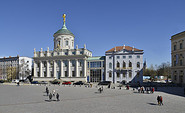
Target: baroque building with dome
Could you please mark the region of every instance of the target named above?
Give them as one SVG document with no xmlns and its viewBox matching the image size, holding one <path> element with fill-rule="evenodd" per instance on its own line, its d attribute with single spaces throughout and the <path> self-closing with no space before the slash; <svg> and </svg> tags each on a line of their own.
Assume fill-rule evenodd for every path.
<svg viewBox="0 0 185 113">
<path fill-rule="evenodd" d="M 60 79 L 64 81 L 87 81 L 87 61 L 88 57 L 92 57 L 92 52 L 87 49 L 85 43 L 83 48 L 78 48 L 77 44 L 75 49 L 74 44 L 75 37 L 73 33 L 67 29 L 66 24 L 66 16 L 64 13 L 63 18 L 63 25 L 61 29 L 60 29 L 53 35 L 54 39 L 54 50 L 50 50 L 48 46 L 47 51 L 43 51 L 42 47 L 39 52 L 35 50 L 37 49 L 34 49 L 34 55 L 33 60 L 34 60 L 33 64 L 34 68 L 34 80 L 43 81 L 47 81 L 56 79 Z"/>
</svg>

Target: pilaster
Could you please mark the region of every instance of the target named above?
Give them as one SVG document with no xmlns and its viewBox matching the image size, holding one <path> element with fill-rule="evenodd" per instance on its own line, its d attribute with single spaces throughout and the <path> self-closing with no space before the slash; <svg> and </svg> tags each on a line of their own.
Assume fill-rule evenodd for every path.
<svg viewBox="0 0 185 113">
<path fill-rule="evenodd" d="M 56 61 L 54 59 L 53 64 L 53 72 L 54 78 L 57 78 L 56 73 Z"/>
<path fill-rule="evenodd" d="M 61 70 L 60 68 L 61 72 L 61 77 L 66 77 L 64 76 L 63 67 L 63 60 L 59 60 L 61 61 Z"/>
<path fill-rule="evenodd" d="M 43 77 L 43 73 L 42 66 L 43 68 L 42 63 L 42 61 L 40 61 L 40 68 L 39 66 L 40 72 L 39 70 L 40 74 L 40 77 Z"/>
<path fill-rule="evenodd" d="M 52 77 L 50 76 L 49 65 L 49 61 L 46 61 L 47 67 L 46 65 L 47 70 L 46 68 L 47 76 L 48 77 Z"/>
<path fill-rule="evenodd" d="M 34 77 L 38 77 L 37 72 L 37 65 L 35 61 L 33 62 L 34 64 Z"/>
<path fill-rule="evenodd" d="M 78 70 L 78 59 L 74 60 L 76 61 L 75 64 L 76 64 L 75 71 L 76 77 L 79 77 Z"/>
<path fill-rule="evenodd" d="M 71 68 L 70 70 L 71 67 L 71 63 L 69 59 L 68 61 L 68 77 L 71 77 Z"/>
</svg>

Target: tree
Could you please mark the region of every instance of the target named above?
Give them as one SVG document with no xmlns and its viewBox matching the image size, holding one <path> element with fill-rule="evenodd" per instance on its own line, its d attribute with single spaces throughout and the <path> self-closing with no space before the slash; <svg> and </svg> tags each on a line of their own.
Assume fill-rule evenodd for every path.
<svg viewBox="0 0 185 113">
<path fill-rule="evenodd" d="M 16 67 L 13 67 L 9 66 L 9 68 L 8 66 L 6 70 L 7 74 L 7 80 L 10 81 L 13 79 L 16 79 L 16 75 L 17 75 L 16 71 Z"/>
</svg>

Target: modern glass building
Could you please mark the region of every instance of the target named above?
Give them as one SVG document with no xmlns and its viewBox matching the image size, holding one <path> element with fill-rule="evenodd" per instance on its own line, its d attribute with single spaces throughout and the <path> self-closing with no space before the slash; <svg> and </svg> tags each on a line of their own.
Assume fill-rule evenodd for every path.
<svg viewBox="0 0 185 113">
<path fill-rule="evenodd" d="M 105 56 L 98 56 L 96 57 L 89 57 L 87 60 L 88 65 L 87 74 L 87 81 L 90 82 L 99 82 L 105 80 L 104 67 Z"/>
</svg>

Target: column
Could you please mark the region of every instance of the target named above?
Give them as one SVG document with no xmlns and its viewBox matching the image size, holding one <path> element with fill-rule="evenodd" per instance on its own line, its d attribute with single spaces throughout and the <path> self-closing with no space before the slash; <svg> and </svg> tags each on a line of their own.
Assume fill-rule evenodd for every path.
<svg viewBox="0 0 185 113">
<path fill-rule="evenodd" d="M 84 59 L 84 77 L 86 77 L 86 59 Z"/>
<path fill-rule="evenodd" d="M 52 77 L 50 76 L 49 65 L 49 61 L 47 59 L 46 63 L 47 67 L 46 65 L 47 70 L 46 68 L 47 76 L 48 77 Z"/>
<path fill-rule="evenodd" d="M 33 62 L 34 64 L 34 77 L 38 77 L 37 72 L 37 65 L 35 61 Z"/>
<path fill-rule="evenodd" d="M 54 59 L 53 64 L 53 74 L 54 78 L 57 78 L 56 73 L 56 61 Z"/>
<path fill-rule="evenodd" d="M 42 66 L 43 68 L 42 64 L 42 61 L 40 61 L 40 77 L 43 77 L 43 73 Z"/>
<path fill-rule="evenodd" d="M 75 71 L 76 77 L 80 77 L 78 73 L 78 59 L 74 60 L 76 61 L 75 63 L 76 65 L 76 69 L 75 67 L 76 70 Z"/>
<path fill-rule="evenodd" d="M 66 77 L 64 76 L 63 67 L 63 60 L 59 60 L 61 61 L 61 70 L 60 68 L 61 72 L 61 77 Z"/>
<path fill-rule="evenodd" d="M 71 69 L 71 64 L 69 59 L 68 61 L 68 77 L 71 77 L 71 72 L 70 74 L 71 70 L 70 67 Z"/>
</svg>

